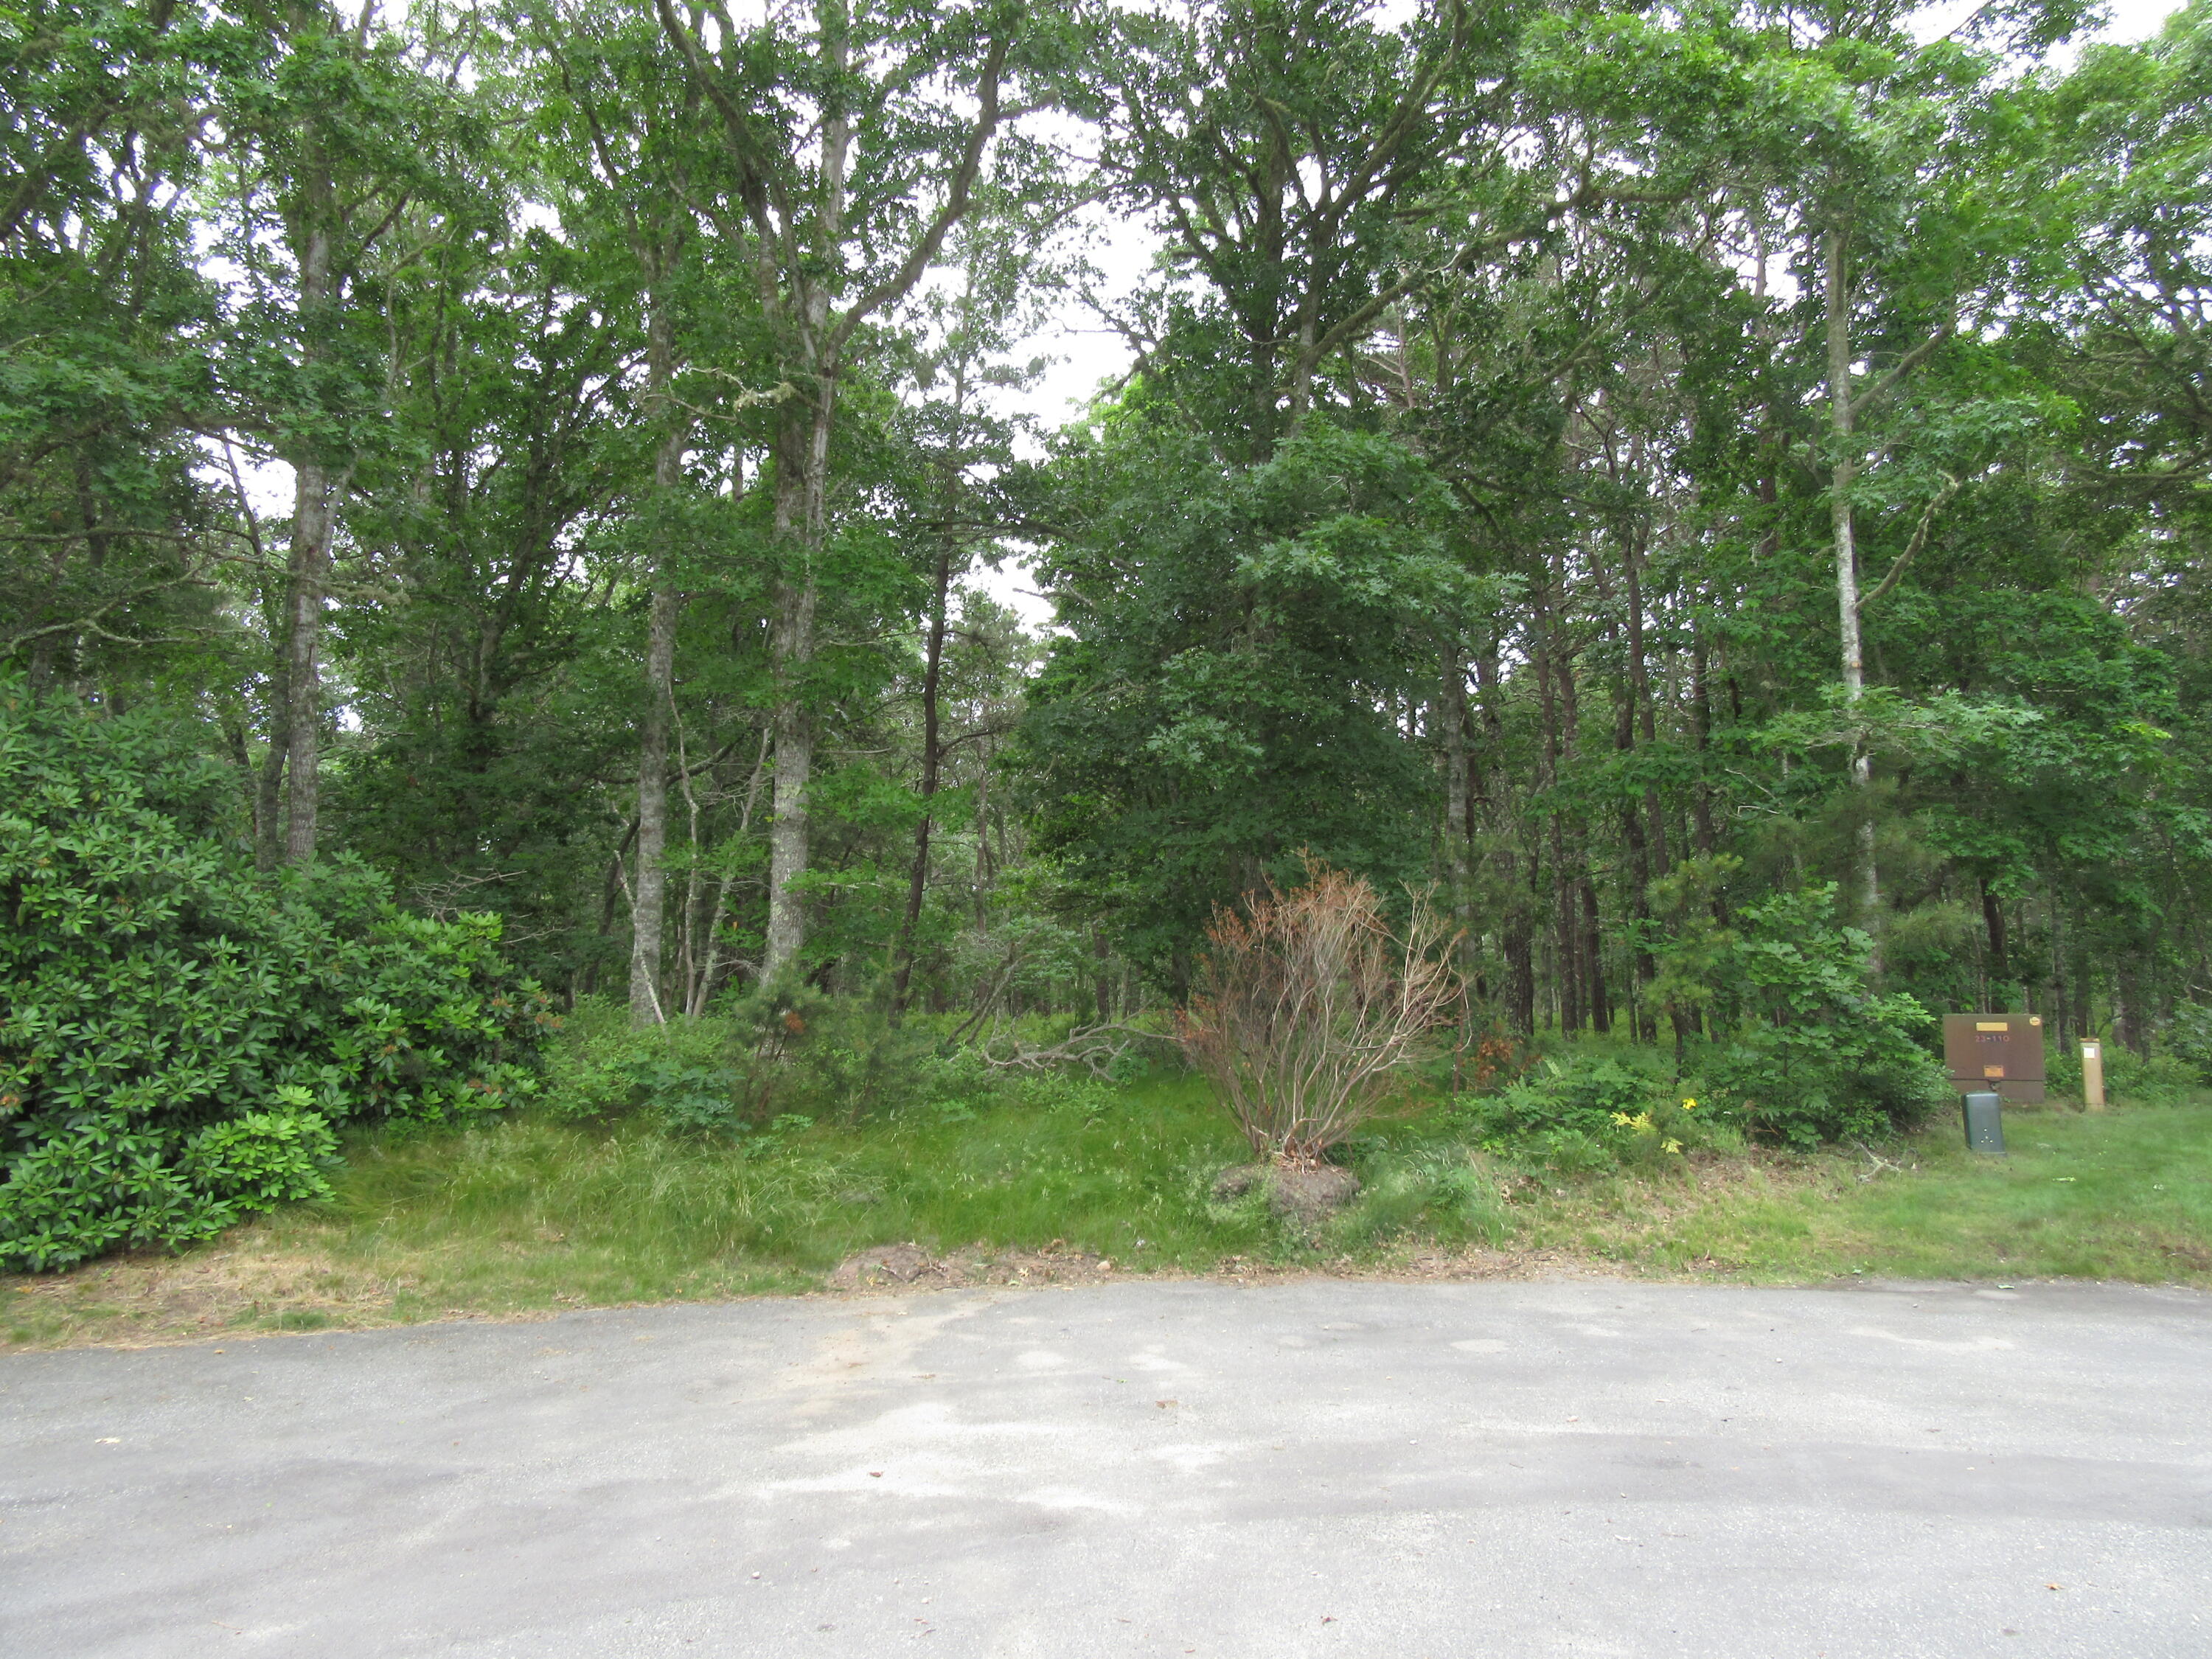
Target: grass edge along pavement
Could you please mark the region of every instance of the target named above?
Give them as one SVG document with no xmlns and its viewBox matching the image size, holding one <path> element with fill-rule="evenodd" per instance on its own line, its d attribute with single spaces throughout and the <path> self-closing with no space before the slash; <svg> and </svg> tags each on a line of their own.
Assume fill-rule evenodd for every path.
<svg viewBox="0 0 2212 1659">
<path fill-rule="evenodd" d="M 798 1128 L 741 1147 L 688 1143 L 633 1124 L 586 1128 L 530 1115 L 452 1131 L 356 1137 L 331 1202 L 289 1210 L 179 1254 L 118 1257 L 56 1275 L 0 1277 L 0 1350 L 162 1342 L 474 1317 L 537 1317 L 569 1309 L 811 1291 L 852 1252 L 911 1238 L 942 1263 L 917 1282 L 1066 1283 L 1141 1273 L 1489 1277 L 1591 1271 L 1659 1278 L 1801 1285 L 1847 1277 L 2007 1279 L 2066 1277 L 2212 1286 L 2212 1092 L 2087 1115 L 2063 1105 L 2007 1110 L 2009 1158 L 1970 1155 L 1947 1114 L 1904 1141 L 1809 1153 L 1701 1153 L 1646 1169 L 1571 1178 L 1467 1148 L 1413 1119 L 1350 1149 L 1365 1186 L 1358 1202 L 1315 1234 L 1276 1222 L 1259 1194 L 1228 1205 L 1210 1199 L 1211 1177 L 1243 1154 L 1234 1132 L 1193 1079 L 1059 1090 L 1054 1103 Z"/>
</svg>

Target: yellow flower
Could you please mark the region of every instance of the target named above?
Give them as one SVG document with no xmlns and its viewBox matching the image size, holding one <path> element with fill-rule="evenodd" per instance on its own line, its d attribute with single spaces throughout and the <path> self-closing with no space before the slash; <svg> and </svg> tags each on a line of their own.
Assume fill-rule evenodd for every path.
<svg viewBox="0 0 2212 1659">
<path fill-rule="evenodd" d="M 1664 1144 L 1664 1151 L 1671 1154 L 1680 1154 L 1682 1149 L 1680 1141 L 1669 1138 Z"/>
<path fill-rule="evenodd" d="M 1682 1109 L 1686 1111 L 1692 1110 L 1696 1108 L 1698 1102 L 1693 1098 L 1685 1098 L 1682 1103 Z"/>
</svg>

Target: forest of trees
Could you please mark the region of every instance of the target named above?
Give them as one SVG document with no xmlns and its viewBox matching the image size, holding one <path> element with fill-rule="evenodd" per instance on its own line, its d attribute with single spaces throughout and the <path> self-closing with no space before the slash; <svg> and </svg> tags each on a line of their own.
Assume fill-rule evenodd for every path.
<svg viewBox="0 0 2212 1659">
<path fill-rule="evenodd" d="M 198 811 L 262 872 L 364 866 L 422 916 L 499 915 L 507 955 L 557 999 L 615 995 L 650 1024 L 782 976 L 921 1012 L 1127 1013 L 1185 994 L 1212 908 L 1319 859 L 1395 893 L 1430 883 L 1459 926 L 1475 1029 L 1680 1040 L 1723 998 L 1700 950 L 1778 896 L 1869 935 L 1881 985 L 1935 1008 L 2014 1007 L 2141 1048 L 2178 1006 L 2212 994 L 2212 754 L 2203 719 L 2212 623 L 2212 4 L 2198 0 L 2141 46 L 2068 46 L 2091 20 L 2069 0 L 1999 0 L 1937 27 L 1887 0 L 1644 7 L 1616 0 L 1116 1 L 453 0 L 27 0 L 0 31 L 0 691 L 98 717 L 168 720 L 217 781 Z M 1126 339 L 1128 368 L 1058 428 L 1024 413 L 1058 319 Z M 985 565 L 1027 571 L 1054 620 L 1031 629 L 977 581 Z M 1133 288 L 1094 267 L 1129 246 L 1158 250 Z"/>
</svg>

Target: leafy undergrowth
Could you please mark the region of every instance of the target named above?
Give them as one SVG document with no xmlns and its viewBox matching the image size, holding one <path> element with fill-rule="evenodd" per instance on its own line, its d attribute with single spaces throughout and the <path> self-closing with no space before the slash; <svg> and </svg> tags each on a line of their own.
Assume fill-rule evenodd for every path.
<svg viewBox="0 0 2212 1659">
<path fill-rule="evenodd" d="M 906 1115 L 854 1127 L 794 1125 L 737 1146 L 681 1140 L 632 1122 L 605 1129 L 524 1117 L 464 1130 L 358 1139 L 327 1202 L 293 1209 L 179 1255 L 122 1257 L 63 1274 L 0 1279 L 0 1335 L 14 1348 L 368 1326 L 453 1316 L 514 1316 L 587 1306 L 788 1292 L 817 1287 L 836 1261 L 869 1246 L 910 1240 L 973 1266 L 1025 1261 L 1000 1278 L 1058 1277 L 1048 1264 L 1111 1259 L 1114 1273 L 1345 1272 L 1440 1277 L 1595 1270 L 1663 1277 L 1800 1283 L 1842 1277 L 2017 1278 L 2076 1276 L 2212 1285 L 2212 1097 L 2088 1115 L 2060 1109 L 2008 1111 L 2009 1159 L 1968 1155 L 1948 1119 L 1905 1142 L 1806 1155 L 1701 1153 L 1630 1172 L 1570 1178 L 1454 1144 L 1445 1120 L 1409 1122 L 1352 1150 L 1366 1186 L 1358 1203 L 1315 1234 L 1275 1221 L 1258 1192 L 1230 1204 L 1212 1200 L 1212 1177 L 1243 1156 L 1239 1140 L 1194 1080 L 1059 1090 L 1049 1104 Z"/>
</svg>

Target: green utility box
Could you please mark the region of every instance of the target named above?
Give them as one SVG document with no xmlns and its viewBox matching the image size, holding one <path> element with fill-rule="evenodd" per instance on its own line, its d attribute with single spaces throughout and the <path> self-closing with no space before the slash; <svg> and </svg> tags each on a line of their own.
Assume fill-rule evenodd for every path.
<svg viewBox="0 0 2212 1659">
<path fill-rule="evenodd" d="M 1966 1146 L 1973 1152 L 2000 1156 L 2006 1155 L 2002 1123 L 2000 1097 L 1993 1091 L 1978 1091 L 1962 1095 L 1962 1114 Z"/>
</svg>

